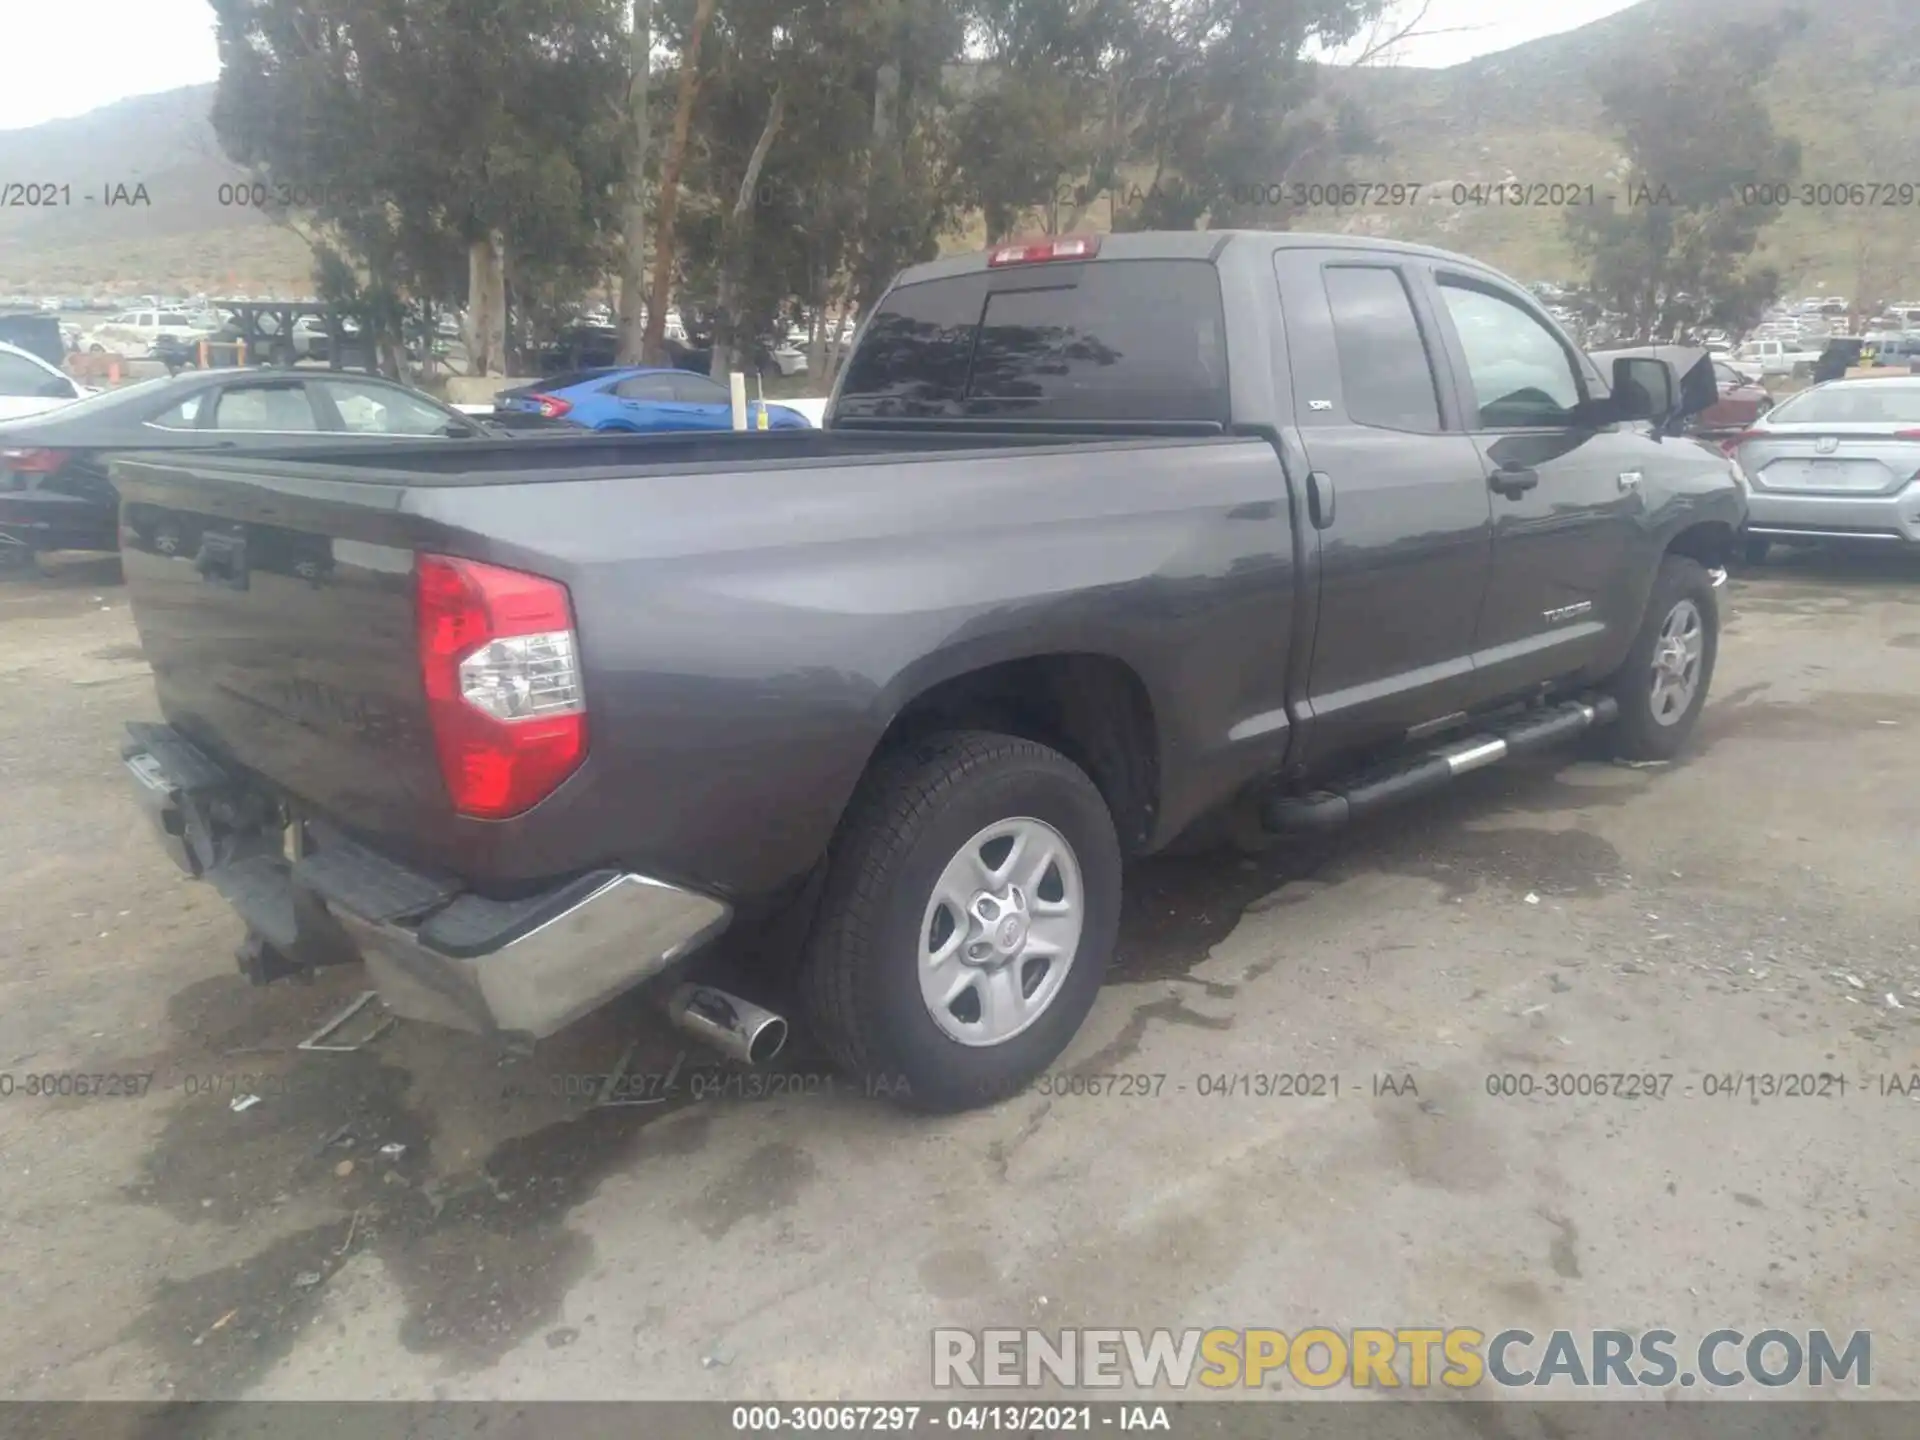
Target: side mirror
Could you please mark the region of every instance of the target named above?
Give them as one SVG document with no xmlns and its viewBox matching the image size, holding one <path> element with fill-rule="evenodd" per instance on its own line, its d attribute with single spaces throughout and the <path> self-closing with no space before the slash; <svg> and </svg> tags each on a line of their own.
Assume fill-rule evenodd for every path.
<svg viewBox="0 0 1920 1440">
<path fill-rule="evenodd" d="M 1677 401 L 1676 387 L 1672 369 L 1663 361 L 1640 356 L 1615 359 L 1612 374 L 1613 419 L 1619 422 L 1649 421 L 1658 429 L 1673 415 Z"/>
<path fill-rule="evenodd" d="M 447 424 L 443 429 L 443 434 L 448 438 L 460 439 L 473 438 L 482 433 L 480 429 L 468 423 L 456 421 Z"/>
<path fill-rule="evenodd" d="M 78 386 L 70 379 L 55 377 L 47 380 L 39 388 L 38 395 L 45 398 L 69 399 L 78 398 L 80 393 Z"/>
</svg>

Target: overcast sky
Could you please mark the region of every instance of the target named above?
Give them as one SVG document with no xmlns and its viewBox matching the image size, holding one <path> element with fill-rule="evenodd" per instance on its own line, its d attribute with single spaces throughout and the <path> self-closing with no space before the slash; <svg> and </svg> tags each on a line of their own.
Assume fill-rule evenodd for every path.
<svg viewBox="0 0 1920 1440">
<path fill-rule="evenodd" d="M 81 114 L 119 99 L 217 79 L 218 71 L 211 10 L 206 0 L 1 0 L 0 45 L 6 59 L 4 83 L 0 83 L 0 130 L 22 128 L 53 119 Z M 1628 7 L 1628 0 L 1431 0 L 1423 27 L 1432 33 L 1410 42 L 1397 54 L 1403 63 L 1439 67 L 1583 24 Z M 1402 0 L 1412 10 L 1419 0 Z"/>
</svg>

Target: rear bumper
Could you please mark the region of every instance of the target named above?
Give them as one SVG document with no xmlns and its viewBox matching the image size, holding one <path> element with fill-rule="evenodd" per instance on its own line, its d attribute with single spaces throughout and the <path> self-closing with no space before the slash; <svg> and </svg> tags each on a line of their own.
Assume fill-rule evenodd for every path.
<svg viewBox="0 0 1920 1440">
<path fill-rule="evenodd" d="M 118 548 L 117 514 L 113 508 L 54 493 L 27 491 L 0 495 L 0 542 L 21 546 L 34 551 L 79 550 L 111 551 Z"/>
<path fill-rule="evenodd" d="M 320 966 L 363 960 L 388 1009 L 401 1016 L 484 1034 L 546 1036 L 671 966 L 727 928 L 732 909 L 716 899 L 617 868 L 589 873 L 530 896 L 500 901 L 466 891 L 455 878 L 423 873 L 378 854 L 316 820 L 298 826 L 299 843 L 289 848 L 287 819 L 278 802 L 224 769 L 166 725 L 130 725 L 122 753 L 134 794 L 154 825 L 163 846 L 183 872 L 213 884 L 254 931 L 296 964 Z"/>
<path fill-rule="evenodd" d="M 1773 538 L 1838 538 L 1920 546 L 1920 481 L 1893 495 L 1830 495 L 1770 492 L 1754 485 L 1748 488 L 1748 530 L 1754 535 Z"/>
</svg>

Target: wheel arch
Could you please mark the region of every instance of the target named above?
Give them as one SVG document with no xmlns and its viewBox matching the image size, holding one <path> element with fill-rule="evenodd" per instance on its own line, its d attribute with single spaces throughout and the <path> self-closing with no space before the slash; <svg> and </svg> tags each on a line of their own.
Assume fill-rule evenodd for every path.
<svg viewBox="0 0 1920 1440">
<path fill-rule="evenodd" d="M 1059 751 L 1088 774 L 1108 805 L 1124 852 L 1133 853 L 1143 848 L 1152 831 L 1160 800 L 1159 728 L 1147 687 L 1132 666 L 1110 654 L 1077 651 L 1025 655 L 925 679 L 894 712 L 869 757 L 866 771 L 882 756 L 914 740 L 947 730 L 988 730 L 1020 736 Z"/>
<path fill-rule="evenodd" d="M 1735 528 L 1726 520 L 1700 520 L 1682 528 L 1670 539 L 1664 549 L 1664 554 L 1683 556 L 1710 568 L 1725 566 L 1732 561 L 1736 553 L 1738 538 Z"/>
</svg>

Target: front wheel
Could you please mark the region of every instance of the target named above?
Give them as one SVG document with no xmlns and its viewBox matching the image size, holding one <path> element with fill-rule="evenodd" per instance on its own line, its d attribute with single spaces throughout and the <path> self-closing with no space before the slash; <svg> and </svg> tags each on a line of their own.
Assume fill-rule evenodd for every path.
<svg viewBox="0 0 1920 1440">
<path fill-rule="evenodd" d="M 1121 862 L 1115 827 L 1101 794 L 1085 773 L 1055 750 L 996 732 L 961 732 L 935 736 L 884 757 L 863 781 L 833 852 L 822 906 L 806 950 L 802 989 L 811 1026 L 838 1063 L 874 1092 L 921 1110 L 945 1112 L 991 1103 L 1017 1093 L 1066 1048 L 1095 1002 L 1115 942 L 1120 912 Z"/>
<path fill-rule="evenodd" d="M 1707 571 L 1697 561 L 1669 554 L 1661 562 L 1639 633 L 1624 663 L 1607 684 L 1619 707 L 1619 718 L 1605 733 L 1608 747 L 1618 758 L 1641 761 L 1672 759 L 1686 742 L 1703 708 L 1717 657 L 1718 621 L 1717 596 Z"/>
<path fill-rule="evenodd" d="M 1747 536 L 1743 543 L 1743 556 L 1745 563 L 1751 566 L 1759 566 L 1765 562 L 1771 550 L 1771 542 L 1767 537 Z"/>
</svg>

